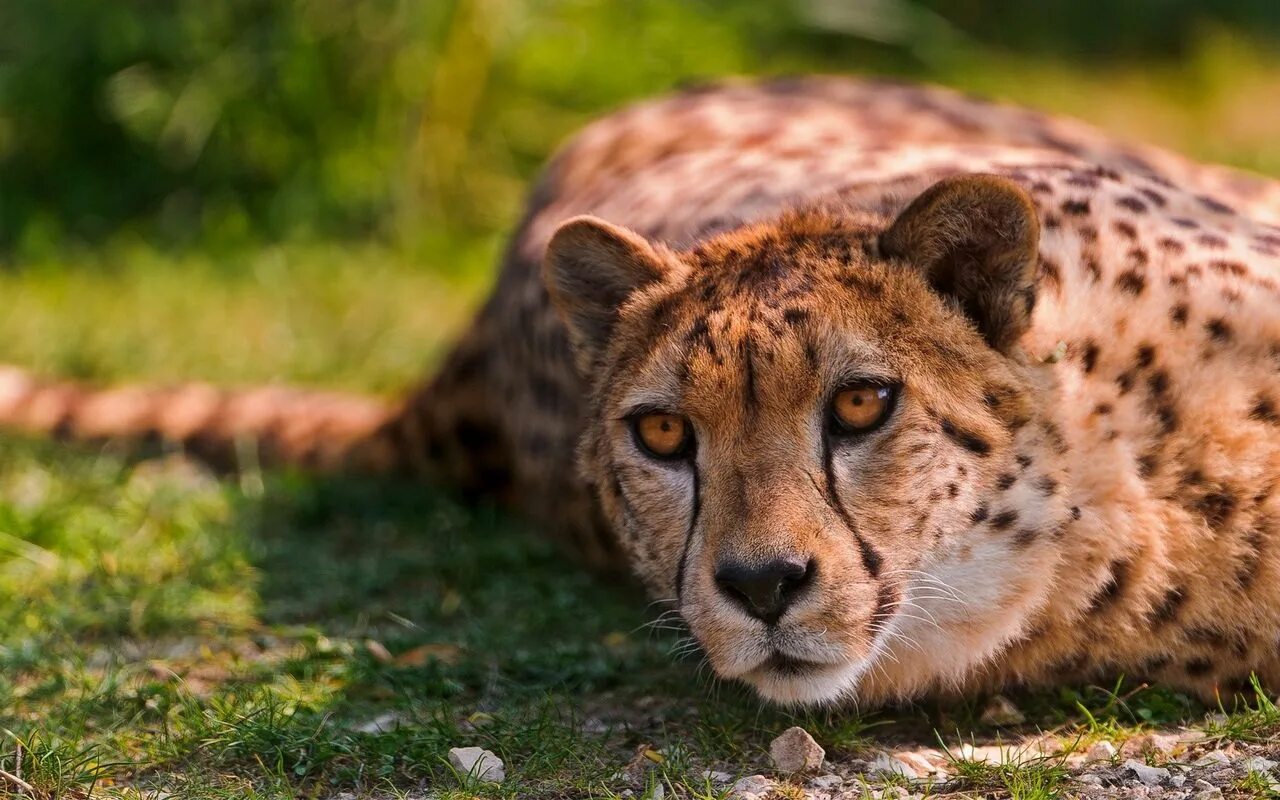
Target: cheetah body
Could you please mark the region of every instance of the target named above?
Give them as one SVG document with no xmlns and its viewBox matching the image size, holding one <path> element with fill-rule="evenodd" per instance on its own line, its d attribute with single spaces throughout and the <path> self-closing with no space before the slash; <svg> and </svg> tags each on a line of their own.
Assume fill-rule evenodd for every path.
<svg viewBox="0 0 1280 800">
<path fill-rule="evenodd" d="M 624 528 L 610 500 L 624 491 L 585 451 L 575 456 L 590 408 L 590 383 L 573 370 L 563 325 L 549 301 L 537 266 L 557 225 L 577 214 L 592 214 L 685 252 L 758 223 L 788 232 L 773 219 L 796 207 L 831 206 L 884 224 L 923 189 L 943 176 L 975 172 L 1005 175 L 1023 186 L 1036 204 L 1040 223 L 1038 303 L 1022 344 L 1033 380 L 1034 423 L 1015 435 L 1008 463 L 972 467 L 996 473 L 996 493 L 965 489 L 966 478 L 933 451 L 902 472 L 885 503 L 925 517 L 929 507 L 963 501 L 969 522 L 951 547 L 913 566 L 922 576 L 902 586 L 904 612 L 889 642 L 848 691 L 866 703 L 931 692 L 1115 676 L 1161 680 L 1203 692 L 1242 687 L 1251 672 L 1280 681 L 1280 550 L 1274 537 L 1280 508 L 1273 492 L 1280 475 L 1280 294 L 1280 195 L 1275 186 L 1156 151 L 1124 148 L 1082 126 L 928 89 L 823 80 L 784 85 L 731 87 L 639 106 L 588 128 L 551 164 L 513 243 L 497 288 L 454 363 L 419 399 L 435 430 L 453 430 L 489 396 L 523 411 L 514 418 L 493 409 L 500 432 L 481 438 L 504 443 L 512 497 L 591 555 L 606 559 L 614 546 L 594 536 Z M 657 597 L 675 597 L 673 560 L 638 543 L 622 549 Z M 826 688 L 760 687 L 779 699 L 831 699 Z M 738 337 L 769 336 L 768 324 L 726 329 L 721 349 L 733 349 Z M 727 314 L 748 316 L 766 299 L 748 295 Z M 443 397 L 457 386 L 470 400 L 454 407 Z M 477 366 L 490 371 L 478 382 L 457 378 Z M 592 510 L 597 492 L 606 510 L 603 528 Z M 1044 536 L 1021 552 L 1009 541 Z"/>
</svg>

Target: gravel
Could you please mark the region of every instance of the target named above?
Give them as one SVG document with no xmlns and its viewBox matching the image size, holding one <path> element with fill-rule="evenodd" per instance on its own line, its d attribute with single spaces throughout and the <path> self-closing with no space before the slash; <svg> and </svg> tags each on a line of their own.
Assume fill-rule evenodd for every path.
<svg viewBox="0 0 1280 800">
<path fill-rule="evenodd" d="M 476 780 L 486 783 L 501 783 L 505 778 L 505 765 L 499 757 L 489 750 L 477 747 L 450 748 L 448 755 L 449 762 L 458 772 L 469 776 Z"/>
</svg>

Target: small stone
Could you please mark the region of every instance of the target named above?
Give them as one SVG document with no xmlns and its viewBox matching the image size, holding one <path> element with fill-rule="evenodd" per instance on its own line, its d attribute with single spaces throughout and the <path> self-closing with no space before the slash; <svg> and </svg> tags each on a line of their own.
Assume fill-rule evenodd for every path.
<svg viewBox="0 0 1280 800">
<path fill-rule="evenodd" d="M 760 800 L 773 790 L 775 783 L 771 780 L 761 775 L 743 777 L 733 784 L 729 796 L 732 800 Z"/>
<path fill-rule="evenodd" d="M 655 783 L 652 787 L 648 794 L 649 800 L 663 800 L 665 797 L 665 786 L 661 783 Z"/>
<path fill-rule="evenodd" d="M 727 785 L 733 781 L 733 776 L 729 773 L 712 770 L 705 770 L 702 775 L 704 780 L 714 785 Z"/>
<path fill-rule="evenodd" d="M 1174 788 L 1180 788 L 1186 783 L 1187 779 L 1186 775 L 1175 774 L 1170 777 L 1168 783 Z"/>
<path fill-rule="evenodd" d="M 370 734 L 378 734 L 391 732 L 397 730 L 405 721 L 403 715 L 397 712 L 387 712 L 357 725 L 353 728 L 356 732 Z"/>
<path fill-rule="evenodd" d="M 908 765 L 886 753 L 880 753 L 875 759 L 868 764 L 868 773 L 874 776 L 885 775 L 897 775 L 913 780 L 918 778 L 917 772 Z"/>
<path fill-rule="evenodd" d="M 1026 721 L 1023 713 L 1007 698 L 1002 695 L 996 695 L 989 701 L 980 718 L 981 722 L 987 725 L 1000 726 L 1012 726 L 1021 724 Z"/>
<path fill-rule="evenodd" d="M 458 771 L 482 782 L 491 783 L 501 783 L 505 778 L 505 767 L 502 761 L 493 753 L 489 750 L 477 747 L 451 748 L 448 754 L 449 763 Z"/>
<path fill-rule="evenodd" d="M 804 728 L 796 726 L 786 730 L 771 743 L 769 752 L 773 765 L 779 772 L 791 774 L 819 770 L 826 755 L 824 750 Z"/>
<path fill-rule="evenodd" d="M 1222 800 L 1223 796 L 1222 789 L 1207 782 L 1208 781 L 1198 780 L 1193 784 L 1196 790 L 1191 796 L 1191 800 Z"/>
<path fill-rule="evenodd" d="M 813 777 L 809 782 L 810 787 L 820 790 L 828 790 L 833 789 L 842 785 L 844 780 L 840 775 L 832 774 Z"/>
<path fill-rule="evenodd" d="M 1086 762 L 1111 761 L 1117 756 L 1118 752 L 1114 745 L 1110 742 L 1105 740 L 1097 742 L 1090 746 L 1086 752 Z"/>
<path fill-rule="evenodd" d="M 1264 773 L 1269 773 L 1277 766 L 1277 762 L 1258 756 L 1252 756 L 1241 761 L 1239 766 L 1249 772 Z"/>
<path fill-rule="evenodd" d="M 1093 786 L 1102 786 L 1104 782 L 1101 776 L 1094 774 L 1083 774 L 1078 776 L 1076 780 L 1080 783 Z"/>
<path fill-rule="evenodd" d="M 1230 756 L 1225 752 L 1221 750 L 1216 750 L 1206 753 L 1192 763 L 1192 766 L 1199 767 L 1212 767 L 1229 765 L 1231 762 Z"/>
<path fill-rule="evenodd" d="M 1122 766 L 1123 771 L 1129 772 L 1145 785 L 1152 786 L 1157 786 L 1170 777 L 1172 772 L 1165 768 L 1149 766 L 1133 759 L 1129 759 Z"/>
<path fill-rule="evenodd" d="M 1164 758 L 1170 758 L 1179 748 L 1181 739 L 1177 735 L 1161 734 L 1145 734 L 1133 737 L 1126 741 L 1121 749 L 1122 753 L 1127 756 L 1158 756 Z"/>
</svg>

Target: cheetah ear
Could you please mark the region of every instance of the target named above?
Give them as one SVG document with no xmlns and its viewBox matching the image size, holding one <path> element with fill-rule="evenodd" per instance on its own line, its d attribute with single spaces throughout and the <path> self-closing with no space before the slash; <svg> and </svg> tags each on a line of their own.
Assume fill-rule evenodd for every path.
<svg viewBox="0 0 1280 800">
<path fill-rule="evenodd" d="M 578 216 L 563 223 L 552 236 L 543 261 L 543 277 L 553 303 L 568 326 L 571 340 L 580 368 L 589 372 L 607 344 L 619 315 L 620 308 L 634 291 L 663 279 L 669 271 L 666 263 L 645 238 L 631 231 L 591 216 Z"/>
<path fill-rule="evenodd" d="M 925 191 L 912 202 L 880 238 L 881 253 L 903 259 L 922 271 L 932 288 L 955 300 L 993 348 L 1010 355 L 1030 323 L 1035 301 L 1038 264 L 1039 225 L 1034 204 L 1024 190 L 1011 180 L 993 175 L 973 174 L 945 178 Z"/>
</svg>

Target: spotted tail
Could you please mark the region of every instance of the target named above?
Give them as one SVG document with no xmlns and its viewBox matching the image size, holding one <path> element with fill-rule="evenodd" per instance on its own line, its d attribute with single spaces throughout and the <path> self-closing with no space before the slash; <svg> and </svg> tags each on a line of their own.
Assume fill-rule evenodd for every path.
<svg viewBox="0 0 1280 800">
<path fill-rule="evenodd" d="M 75 382 L 41 380 L 18 368 L 0 367 L 0 429 L 86 441 L 117 441 L 138 445 L 150 443 L 179 448 L 222 469 L 241 468 L 249 461 L 262 465 L 295 465 L 319 471 L 394 472 L 404 465 L 393 431 L 400 413 L 399 407 L 369 397 L 275 387 L 228 390 L 197 383 L 161 387 L 133 386 L 98 388 Z"/>
</svg>

